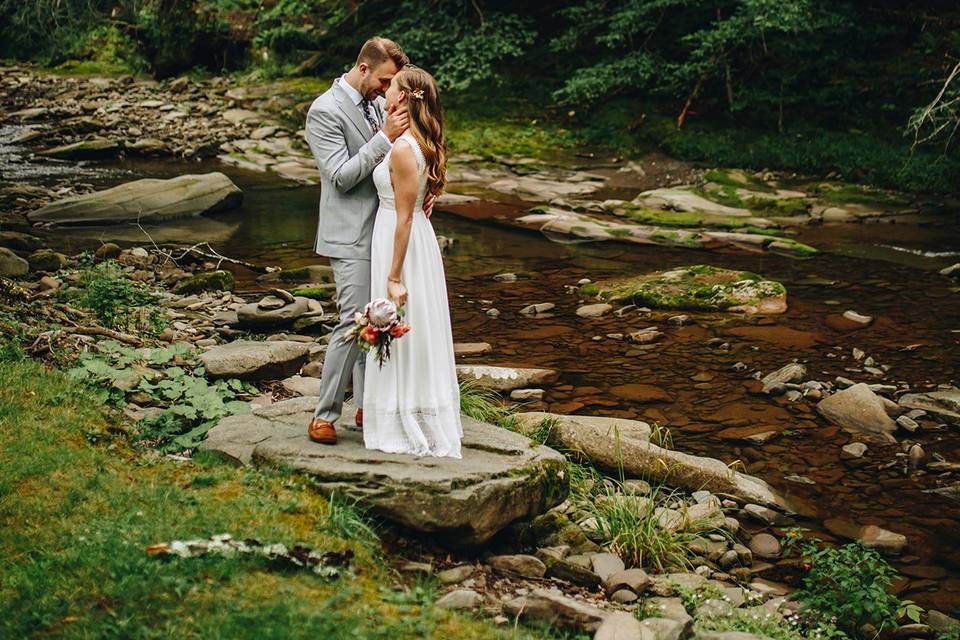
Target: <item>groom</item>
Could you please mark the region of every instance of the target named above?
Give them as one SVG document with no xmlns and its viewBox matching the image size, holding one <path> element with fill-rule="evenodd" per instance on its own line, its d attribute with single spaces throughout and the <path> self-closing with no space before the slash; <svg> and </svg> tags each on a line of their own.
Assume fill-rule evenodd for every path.
<svg viewBox="0 0 960 640">
<path fill-rule="evenodd" d="M 321 194 L 315 252 L 329 258 L 335 280 L 340 321 L 330 337 L 323 367 L 319 400 L 307 432 L 310 439 L 321 444 L 336 444 L 337 436 L 333 423 L 340 417 L 346 388 L 350 381 L 352 369 L 354 397 L 359 406 L 363 402 L 364 358 L 358 358 L 359 347 L 343 338 L 352 326 L 355 312 L 362 312 L 370 297 L 370 255 L 373 224 L 378 205 L 378 196 L 371 174 L 395 141 L 407 129 L 408 119 L 406 106 L 385 113 L 383 96 L 393 77 L 410 60 L 398 44 L 386 38 L 374 37 L 364 43 L 353 67 L 312 103 L 307 116 L 306 138 L 318 166 L 321 178 Z M 357 408 L 356 425 L 362 428 L 363 419 L 362 408 Z"/>
</svg>

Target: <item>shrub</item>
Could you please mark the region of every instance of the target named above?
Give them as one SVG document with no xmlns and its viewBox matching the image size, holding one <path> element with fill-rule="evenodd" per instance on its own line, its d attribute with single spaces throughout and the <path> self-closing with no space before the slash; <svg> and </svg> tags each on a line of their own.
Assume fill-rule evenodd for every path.
<svg viewBox="0 0 960 640">
<path fill-rule="evenodd" d="M 158 333 L 166 325 L 162 313 L 158 305 L 158 298 L 142 283 L 132 281 L 118 264 L 110 260 L 82 272 L 79 284 L 66 290 L 65 295 L 81 306 L 92 311 L 104 326 L 111 329 L 152 333 Z"/>
</svg>

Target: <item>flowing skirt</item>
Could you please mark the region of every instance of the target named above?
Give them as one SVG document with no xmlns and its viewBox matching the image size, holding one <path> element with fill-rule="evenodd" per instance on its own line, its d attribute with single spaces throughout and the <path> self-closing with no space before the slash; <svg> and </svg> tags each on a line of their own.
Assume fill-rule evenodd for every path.
<svg viewBox="0 0 960 640">
<path fill-rule="evenodd" d="M 422 210 L 415 212 L 401 279 L 409 292 L 404 320 L 412 326 L 410 332 L 392 343 L 390 359 L 380 367 L 373 352 L 367 354 L 363 401 L 364 419 L 363 434 L 366 447 L 392 453 L 460 458 L 462 431 L 450 316 L 442 257 L 434 230 Z M 394 210 L 381 207 L 376 215 L 371 248 L 371 299 L 387 298 L 387 280 L 394 253 L 394 238 L 397 216 Z"/>
</svg>

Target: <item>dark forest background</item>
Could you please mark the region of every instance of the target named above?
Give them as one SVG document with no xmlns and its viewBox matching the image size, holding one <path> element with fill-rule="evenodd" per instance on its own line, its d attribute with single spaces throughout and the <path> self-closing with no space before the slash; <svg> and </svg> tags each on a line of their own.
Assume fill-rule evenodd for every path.
<svg viewBox="0 0 960 640">
<path fill-rule="evenodd" d="M 32 60 L 70 72 L 150 74 L 160 79 L 185 74 L 230 73 L 247 82 L 295 76 L 329 77 L 347 67 L 364 38 L 377 33 L 398 39 L 416 63 L 434 72 L 451 108 L 503 118 L 547 119 L 576 132 L 578 141 L 629 156 L 653 145 L 680 157 L 720 164 L 821 173 L 836 171 L 846 177 L 909 190 L 952 191 L 960 177 L 951 137 L 960 119 L 960 81 L 948 82 L 960 59 L 960 3 L 924 1 L 734 0 L 572 0 L 526 4 L 485 0 L 378 0 L 337 3 L 320 0 L 0 0 L 0 57 Z"/>
</svg>

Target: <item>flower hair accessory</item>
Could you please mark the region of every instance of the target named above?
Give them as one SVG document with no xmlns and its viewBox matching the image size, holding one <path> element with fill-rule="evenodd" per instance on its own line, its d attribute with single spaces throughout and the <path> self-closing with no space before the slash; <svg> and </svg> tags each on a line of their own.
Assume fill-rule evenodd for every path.
<svg viewBox="0 0 960 640">
<path fill-rule="evenodd" d="M 424 94 L 422 89 L 415 89 L 410 92 L 410 95 L 414 98 L 421 100 L 422 100 Z"/>
</svg>

